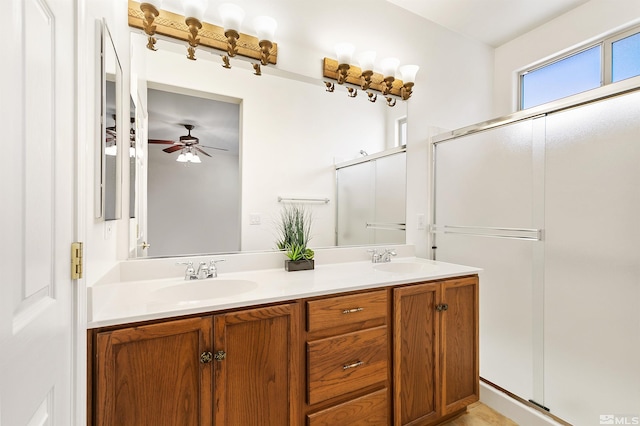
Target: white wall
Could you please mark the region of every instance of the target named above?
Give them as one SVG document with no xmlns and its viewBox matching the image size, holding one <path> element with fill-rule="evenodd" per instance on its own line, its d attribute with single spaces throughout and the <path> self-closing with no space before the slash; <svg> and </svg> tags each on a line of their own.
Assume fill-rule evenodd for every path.
<svg viewBox="0 0 640 426">
<path fill-rule="evenodd" d="M 128 186 L 123 184 L 122 202 L 123 219 L 108 222 L 111 231 L 108 235 L 105 231 L 106 223 L 101 219 L 97 219 L 94 206 L 96 162 L 96 149 L 99 149 L 100 134 L 99 117 L 99 64 L 98 60 L 99 48 L 96 21 L 105 19 L 114 41 L 119 60 L 124 71 L 122 82 L 123 93 L 122 116 L 128 116 L 129 106 L 128 88 L 129 84 L 128 70 L 129 66 L 129 31 L 126 20 L 127 3 L 123 1 L 113 2 L 106 2 L 98 0 L 79 1 L 78 35 L 78 138 L 80 146 L 79 151 L 83 156 L 79 164 L 79 187 L 82 205 L 79 214 L 80 229 L 84 230 L 84 236 L 81 231 L 79 237 L 84 240 L 85 265 L 84 269 L 86 282 L 89 286 L 96 281 L 115 265 L 117 261 L 127 257 L 128 237 Z M 128 166 L 123 171 L 125 182 L 128 182 Z M 117 127 L 121 128 L 129 126 L 125 121 L 121 121 Z"/>
<path fill-rule="evenodd" d="M 555 56 L 560 53 L 570 51 L 590 41 L 618 31 L 629 25 L 640 23 L 640 2 L 636 0 L 593 0 L 495 49 L 494 94 L 493 117 L 502 116 L 517 110 L 517 74 L 525 68 Z"/>
</svg>

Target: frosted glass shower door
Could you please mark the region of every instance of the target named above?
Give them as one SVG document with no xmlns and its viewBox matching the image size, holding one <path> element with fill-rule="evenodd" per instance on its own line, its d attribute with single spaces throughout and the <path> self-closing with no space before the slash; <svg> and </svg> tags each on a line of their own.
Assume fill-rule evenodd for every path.
<svg viewBox="0 0 640 426">
<path fill-rule="evenodd" d="M 541 370 L 541 331 L 533 324 L 541 322 L 542 310 L 540 294 L 543 247 L 539 240 L 543 209 L 541 200 L 544 123 L 544 118 L 517 122 L 490 130 L 440 142 L 434 148 L 435 164 L 434 187 L 435 196 L 434 231 L 435 259 L 484 268 L 480 274 L 480 372 L 482 377 L 525 399 L 542 399 L 540 382 Z"/>
<path fill-rule="evenodd" d="M 405 232 L 406 210 L 406 155 L 404 151 L 362 162 L 337 169 L 337 245 L 386 244 L 404 244 L 406 240 Z"/>
<path fill-rule="evenodd" d="M 346 245 L 369 244 L 373 243 L 373 235 L 366 226 L 367 222 L 371 220 L 374 208 L 375 190 L 373 163 L 365 162 L 337 170 L 337 245 Z"/>
<path fill-rule="evenodd" d="M 633 93 L 548 115 L 547 122 L 545 221 L 545 337 L 544 378 L 546 404 L 553 413 L 576 425 L 600 424 L 600 415 L 612 415 L 631 421 L 636 418 L 636 424 L 640 414 L 640 242 L 640 93 Z"/>
<path fill-rule="evenodd" d="M 375 163 L 375 203 L 373 223 L 374 243 L 381 244 L 404 244 L 406 240 L 405 232 L 406 212 L 406 153 L 401 153 L 377 159 Z"/>
</svg>

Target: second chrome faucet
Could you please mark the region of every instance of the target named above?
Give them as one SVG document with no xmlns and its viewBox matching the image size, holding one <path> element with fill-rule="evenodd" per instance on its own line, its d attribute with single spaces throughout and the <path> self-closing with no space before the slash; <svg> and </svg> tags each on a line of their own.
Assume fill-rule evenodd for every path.
<svg viewBox="0 0 640 426">
<path fill-rule="evenodd" d="M 216 263 L 224 261 L 224 259 L 219 260 L 211 260 L 207 265 L 207 262 L 201 261 L 196 271 L 192 261 L 186 262 L 180 262 L 177 264 L 183 264 L 187 266 L 185 272 L 185 280 L 198 280 L 217 277 L 217 268 Z"/>
<path fill-rule="evenodd" d="M 395 256 L 398 254 L 392 249 L 383 248 L 379 253 L 377 249 L 370 249 L 366 251 L 371 253 L 371 259 L 372 263 L 386 263 L 391 261 L 391 256 Z"/>
</svg>

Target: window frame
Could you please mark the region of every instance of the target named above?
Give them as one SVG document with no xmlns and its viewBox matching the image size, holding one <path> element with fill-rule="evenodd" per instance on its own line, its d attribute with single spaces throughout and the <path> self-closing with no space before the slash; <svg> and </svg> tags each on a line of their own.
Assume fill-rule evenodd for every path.
<svg viewBox="0 0 640 426">
<path fill-rule="evenodd" d="M 575 48 L 546 60 L 534 64 L 518 72 L 517 85 L 517 94 L 518 92 L 517 107 L 518 111 L 524 110 L 523 106 L 524 96 L 524 76 L 545 67 L 564 60 L 572 56 L 588 50 L 600 45 L 601 64 L 600 75 L 600 87 L 607 85 L 612 84 L 612 71 L 613 67 L 612 48 L 613 43 L 636 34 L 640 34 L 640 25 L 634 25 L 634 26 L 615 33 L 581 45 Z M 561 97 L 556 99 L 542 104 L 542 105 L 562 99 Z M 584 93 L 594 89 L 590 89 L 580 93 Z M 540 105 L 537 105 L 526 109 L 533 108 Z"/>
<path fill-rule="evenodd" d="M 407 142 L 407 116 L 402 116 L 396 120 L 396 128 L 395 143 L 395 147 L 401 147 L 406 146 Z"/>
</svg>

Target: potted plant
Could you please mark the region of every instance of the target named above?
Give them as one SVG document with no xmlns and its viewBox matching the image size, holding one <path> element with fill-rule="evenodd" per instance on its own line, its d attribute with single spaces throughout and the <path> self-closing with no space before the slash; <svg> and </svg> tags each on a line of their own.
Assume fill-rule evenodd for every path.
<svg viewBox="0 0 640 426">
<path fill-rule="evenodd" d="M 285 262 L 285 270 L 290 271 L 309 270 L 314 269 L 314 251 L 307 246 L 310 239 L 311 225 L 312 219 L 311 214 L 303 205 L 284 205 L 280 215 L 280 221 L 278 225 L 280 236 L 277 242 L 277 246 L 279 250 L 284 251 L 288 259 Z"/>
</svg>

